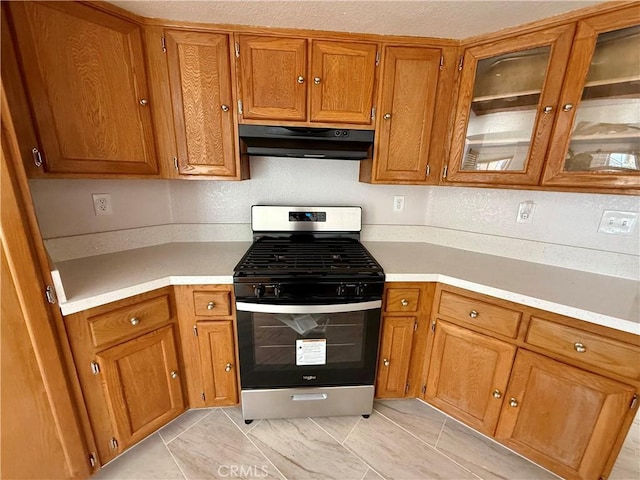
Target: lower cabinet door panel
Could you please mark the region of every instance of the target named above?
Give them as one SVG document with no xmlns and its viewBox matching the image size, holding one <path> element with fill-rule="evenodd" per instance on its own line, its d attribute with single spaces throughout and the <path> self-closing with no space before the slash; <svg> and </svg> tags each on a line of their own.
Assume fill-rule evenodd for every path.
<svg viewBox="0 0 640 480">
<path fill-rule="evenodd" d="M 184 408 L 173 330 L 172 326 L 167 326 L 99 353 L 97 359 L 104 373 L 103 384 L 107 401 L 117 432 L 118 449 L 123 449 L 142 439 L 181 413 Z"/>
<path fill-rule="evenodd" d="M 437 322 L 428 376 L 425 400 L 480 431 L 493 436 L 498 419 L 516 350 L 515 346 L 499 340 L 476 333 L 461 327 L 444 322 Z"/>
<path fill-rule="evenodd" d="M 235 361 L 236 357 L 234 346 L 233 322 L 229 320 L 217 320 L 219 321 L 197 322 L 198 340 L 202 370 L 205 399 L 206 404 L 225 405 L 234 405 L 238 403 L 237 372 Z"/>
<path fill-rule="evenodd" d="M 383 317 L 381 345 L 379 356 L 378 373 L 376 381 L 376 398 L 401 398 L 405 396 L 411 357 L 411 352 L 416 321 L 416 317 Z"/>
<path fill-rule="evenodd" d="M 496 433 L 498 440 L 536 462 L 567 478 L 595 479 L 600 477 L 617 435 L 626 416 L 635 391 L 633 387 L 569 366 L 535 353 L 519 349 Z"/>
</svg>

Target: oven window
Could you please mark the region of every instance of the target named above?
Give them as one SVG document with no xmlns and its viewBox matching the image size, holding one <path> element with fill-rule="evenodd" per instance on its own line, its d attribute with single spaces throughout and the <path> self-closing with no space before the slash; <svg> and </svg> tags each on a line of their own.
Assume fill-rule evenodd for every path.
<svg viewBox="0 0 640 480">
<path fill-rule="evenodd" d="M 347 313 L 317 314 L 275 314 L 253 313 L 253 344 L 255 368 L 259 370 L 263 367 L 269 369 L 281 367 L 290 368 L 297 366 L 325 365 L 340 368 L 340 366 L 351 368 L 361 366 L 364 361 L 366 331 L 365 326 L 365 315 L 361 312 L 351 312 Z"/>
</svg>

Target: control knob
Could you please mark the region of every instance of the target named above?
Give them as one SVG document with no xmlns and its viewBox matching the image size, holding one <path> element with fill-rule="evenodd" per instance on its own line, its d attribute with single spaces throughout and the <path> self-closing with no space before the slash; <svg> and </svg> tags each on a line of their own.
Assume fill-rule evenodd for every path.
<svg viewBox="0 0 640 480">
<path fill-rule="evenodd" d="M 282 288 L 280 284 L 275 284 L 273 287 L 273 292 L 275 297 L 278 298 L 280 297 L 282 290 Z"/>
<path fill-rule="evenodd" d="M 259 298 L 263 296 L 265 292 L 265 287 L 261 284 L 259 284 L 254 287 L 254 293 L 257 298 Z"/>
<path fill-rule="evenodd" d="M 345 289 L 344 285 L 340 284 L 337 288 L 337 294 L 340 298 L 341 297 L 345 295 Z"/>
</svg>

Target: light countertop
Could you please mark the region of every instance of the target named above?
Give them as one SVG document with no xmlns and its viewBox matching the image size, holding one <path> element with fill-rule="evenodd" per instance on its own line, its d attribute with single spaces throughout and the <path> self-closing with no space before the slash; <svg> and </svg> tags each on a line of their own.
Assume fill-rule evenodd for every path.
<svg viewBox="0 0 640 480">
<path fill-rule="evenodd" d="M 377 242 L 364 242 L 366 247 L 383 267 L 388 281 L 440 282 L 556 313 L 640 335 L 640 282 L 623 279 L 423 243 Z M 191 242 L 187 243 L 171 243 L 66 261 L 57 264 L 54 276 L 62 313 L 66 315 L 169 285 L 186 284 L 232 284 L 233 269 L 249 246 L 251 242 Z"/>
</svg>

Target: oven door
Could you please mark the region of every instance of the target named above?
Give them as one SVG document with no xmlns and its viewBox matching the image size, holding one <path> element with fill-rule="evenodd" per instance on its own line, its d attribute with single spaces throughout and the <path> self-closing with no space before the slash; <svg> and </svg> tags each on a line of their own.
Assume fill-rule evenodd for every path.
<svg viewBox="0 0 640 480">
<path fill-rule="evenodd" d="M 374 385 L 380 329 L 381 300 L 357 303 L 326 305 L 282 305 L 240 302 L 236 303 L 238 331 L 241 385 L 243 389 L 296 387 L 307 386 Z"/>
</svg>

